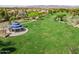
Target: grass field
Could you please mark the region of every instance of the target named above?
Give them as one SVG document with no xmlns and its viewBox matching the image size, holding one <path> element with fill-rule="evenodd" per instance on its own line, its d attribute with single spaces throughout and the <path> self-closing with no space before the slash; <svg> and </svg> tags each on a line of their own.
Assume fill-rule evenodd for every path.
<svg viewBox="0 0 79 59">
<path fill-rule="evenodd" d="M 77 28 L 75 28 L 71 26 L 64 23 L 59 23 L 61 22 L 54 21 L 54 16 L 52 15 L 48 15 L 44 17 L 43 16 L 43 20 L 39 20 L 34 22 L 28 23 L 25 22 L 23 23 L 25 27 L 26 27 L 30 30 L 25 34 L 20 36 L 12 37 L 4 38 L 0 38 L 1 40 L 6 41 L 10 41 L 16 44 L 14 46 L 16 49 L 16 51 L 12 53 L 22 54 L 26 53 L 33 54 L 38 54 L 45 53 L 43 54 L 48 53 L 55 53 L 59 54 L 68 53 L 79 53 L 79 29 Z"/>
</svg>

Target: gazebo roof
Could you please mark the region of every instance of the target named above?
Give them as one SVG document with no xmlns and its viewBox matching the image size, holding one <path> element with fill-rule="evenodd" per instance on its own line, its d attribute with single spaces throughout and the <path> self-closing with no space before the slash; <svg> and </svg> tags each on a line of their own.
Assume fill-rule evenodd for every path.
<svg viewBox="0 0 79 59">
<path fill-rule="evenodd" d="M 10 26 L 11 29 L 15 29 L 14 30 L 23 28 L 23 27 L 20 23 L 16 22 L 13 22 Z"/>
</svg>

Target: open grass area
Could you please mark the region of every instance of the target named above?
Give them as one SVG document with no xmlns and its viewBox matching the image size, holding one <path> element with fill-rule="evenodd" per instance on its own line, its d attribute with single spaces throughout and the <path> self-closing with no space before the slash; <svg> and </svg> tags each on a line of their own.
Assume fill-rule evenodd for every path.
<svg viewBox="0 0 79 59">
<path fill-rule="evenodd" d="M 48 15 L 44 17 L 43 18 L 42 20 L 38 20 L 34 22 L 29 23 L 25 22 L 22 24 L 30 30 L 25 34 L 20 36 L 12 37 L 4 38 L 0 38 L 0 40 L 6 41 L 10 41 L 16 44 L 14 46 L 16 49 L 16 51 L 12 53 L 22 54 L 26 53 L 33 54 L 38 54 L 45 53 L 43 54 L 48 53 L 62 53 L 60 54 L 67 53 L 79 53 L 79 28 L 75 28 L 71 26 L 64 23 L 61 23 L 54 20 L 54 16 L 52 15 Z"/>
</svg>

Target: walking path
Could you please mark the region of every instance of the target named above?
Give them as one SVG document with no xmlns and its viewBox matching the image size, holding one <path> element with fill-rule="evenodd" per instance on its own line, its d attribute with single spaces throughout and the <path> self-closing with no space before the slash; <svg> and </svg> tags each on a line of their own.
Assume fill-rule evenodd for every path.
<svg viewBox="0 0 79 59">
<path fill-rule="evenodd" d="M 12 36 L 17 36 L 25 34 L 27 31 L 28 33 L 28 29 L 26 27 L 26 30 L 21 32 L 9 32 L 12 34 L 8 35 L 11 37 Z"/>
</svg>

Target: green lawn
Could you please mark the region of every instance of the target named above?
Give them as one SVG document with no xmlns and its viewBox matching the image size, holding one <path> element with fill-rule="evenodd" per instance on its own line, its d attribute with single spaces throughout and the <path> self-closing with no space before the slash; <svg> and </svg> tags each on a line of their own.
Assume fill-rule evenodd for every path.
<svg viewBox="0 0 79 59">
<path fill-rule="evenodd" d="M 19 54 L 19 53 L 23 54 L 25 53 L 34 54 L 39 53 L 37 54 L 41 53 L 39 54 L 44 53 L 44 54 L 47 53 L 62 53 L 60 54 L 67 53 L 79 53 L 79 47 L 78 49 L 79 45 L 79 29 L 77 28 L 75 28 L 64 23 L 59 23 L 61 22 L 54 21 L 54 16 L 50 15 L 43 17 L 43 20 L 39 20 L 34 22 L 28 23 L 25 22 L 23 23 L 25 27 L 26 27 L 30 30 L 25 34 L 20 36 L 15 37 L 1 38 L 0 39 L 4 41 L 10 41 L 16 44 L 14 46 L 16 49 L 16 51 L 12 53 L 16 53 Z"/>
</svg>

